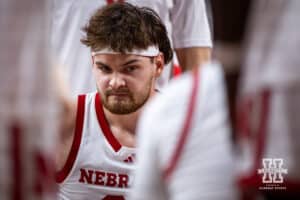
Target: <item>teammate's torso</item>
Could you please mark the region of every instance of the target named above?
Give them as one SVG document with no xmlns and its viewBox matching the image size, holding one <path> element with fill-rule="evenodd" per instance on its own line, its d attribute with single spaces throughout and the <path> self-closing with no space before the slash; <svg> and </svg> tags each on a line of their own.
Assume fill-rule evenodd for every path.
<svg viewBox="0 0 300 200">
<path fill-rule="evenodd" d="M 86 95 L 80 96 L 77 110 L 76 129 L 74 139 L 72 146 L 71 152 L 65 166 L 62 171 L 58 173 L 56 178 L 59 183 L 59 199 L 83 200 L 86 199 L 90 200 L 94 199 L 101 200 L 105 200 L 114 199 L 123 200 L 133 180 L 132 176 L 130 174 L 134 167 L 133 162 L 135 155 L 135 150 L 121 145 L 112 134 L 103 112 L 99 96 L 95 93 L 91 93 Z"/>
</svg>

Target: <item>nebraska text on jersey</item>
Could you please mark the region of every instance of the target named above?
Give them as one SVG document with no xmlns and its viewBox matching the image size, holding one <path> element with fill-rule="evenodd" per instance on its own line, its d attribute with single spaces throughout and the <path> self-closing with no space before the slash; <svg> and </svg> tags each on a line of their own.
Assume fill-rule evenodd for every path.
<svg viewBox="0 0 300 200">
<path fill-rule="evenodd" d="M 98 185 L 110 187 L 128 188 L 128 180 L 129 176 L 127 174 L 123 174 L 110 172 L 100 171 L 94 170 L 80 169 L 80 177 L 78 181 L 82 183 Z"/>
</svg>

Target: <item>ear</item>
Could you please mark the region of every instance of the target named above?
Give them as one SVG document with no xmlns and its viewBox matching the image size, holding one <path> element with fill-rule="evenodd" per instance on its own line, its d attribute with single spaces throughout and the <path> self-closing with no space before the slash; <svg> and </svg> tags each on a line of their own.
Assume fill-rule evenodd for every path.
<svg viewBox="0 0 300 200">
<path fill-rule="evenodd" d="M 91 55 L 91 63 L 92 61 L 91 69 L 94 70 L 96 66 L 95 65 L 95 56 L 93 55 Z"/>
<path fill-rule="evenodd" d="M 164 57 L 163 53 L 160 52 L 158 55 L 159 56 L 156 56 L 154 60 L 156 67 L 155 76 L 158 77 L 160 76 L 164 68 L 164 63 L 165 65 L 164 61 Z"/>
<path fill-rule="evenodd" d="M 91 55 L 92 67 L 94 64 L 94 57 L 95 56 Z"/>
</svg>

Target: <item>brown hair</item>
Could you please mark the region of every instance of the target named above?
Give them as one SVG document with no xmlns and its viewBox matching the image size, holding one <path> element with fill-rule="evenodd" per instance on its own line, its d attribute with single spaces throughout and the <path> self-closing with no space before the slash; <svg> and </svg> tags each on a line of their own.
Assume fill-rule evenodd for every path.
<svg viewBox="0 0 300 200">
<path fill-rule="evenodd" d="M 134 6 L 128 3 L 115 3 L 106 6 L 99 9 L 93 14 L 88 23 L 82 30 L 86 33 L 86 37 L 81 39 L 81 42 L 95 51 L 108 47 L 117 52 L 125 53 L 127 51 L 131 51 L 134 49 L 145 49 L 151 45 L 157 45 L 164 56 L 165 64 L 172 60 L 173 54 L 168 36 L 167 31 L 159 16 L 150 8 Z"/>
</svg>

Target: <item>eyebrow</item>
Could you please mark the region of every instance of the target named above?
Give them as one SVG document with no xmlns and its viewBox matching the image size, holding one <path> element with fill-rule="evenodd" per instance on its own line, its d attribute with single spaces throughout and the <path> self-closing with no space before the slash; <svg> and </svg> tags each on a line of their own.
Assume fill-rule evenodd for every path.
<svg viewBox="0 0 300 200">
<path fill-rule="evenodd" d="M 132 59 L 134 60 L 131 60 L 121 65 L 124 66 L 129 65 L 136 62 L 141 61 L 137 59 Z"/>
<path fill-rule="evenodd" d="M 102 65 L 102 66 L 110 68 L 111 67 L 99 61 L 96 61 L 95 64 L 98 65 Z"/>
<path fill-rule="evenodd" d="M 141 60 L 136 59 L 132 59 L 134 60 L 131 60 L 121 65 L 124 66 L 129 65 L 133 63 L 135 63 Z M 99 61 L 96 61 L 95 64 L 98 65 L 102 65 L 102 66 L 110 68 L 110 66 Z"/>
</svg>

